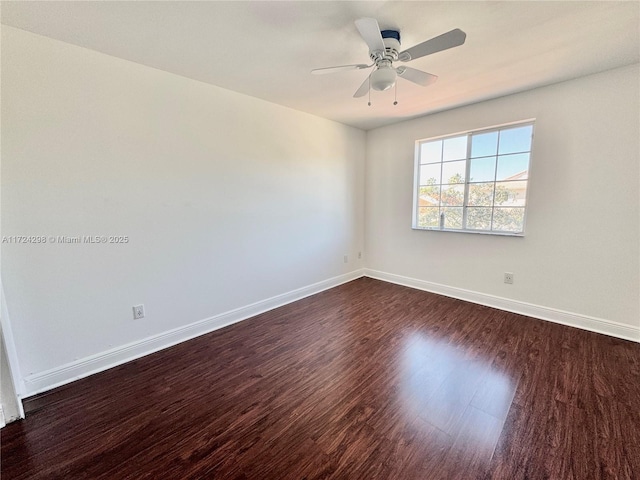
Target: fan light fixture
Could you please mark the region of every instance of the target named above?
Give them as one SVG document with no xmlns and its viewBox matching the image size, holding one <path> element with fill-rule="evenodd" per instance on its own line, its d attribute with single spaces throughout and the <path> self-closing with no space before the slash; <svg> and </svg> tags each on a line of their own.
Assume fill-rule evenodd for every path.
<svg viewBox="0 0 640 480">
<path fill-rule="evenodd" d="M 384 91 L 389 89 L 393 87 L 396 81 L 397 75 L 396 71 L 393 67 L 389 66 L 381 66 L 372 73 L 370 77 L 371 84 L 371 88 L 378 91 Z"/>
</svg>

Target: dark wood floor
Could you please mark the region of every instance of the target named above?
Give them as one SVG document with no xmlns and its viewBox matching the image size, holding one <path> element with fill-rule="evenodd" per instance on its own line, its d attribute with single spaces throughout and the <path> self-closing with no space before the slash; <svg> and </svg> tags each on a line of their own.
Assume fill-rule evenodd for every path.
<svg viewBox="0 0 640 480">
<path fill-rule="evenodd" d="M 640 345 L 370 279 L 361 279 L 77 382 L 27 402 L 28 417 L 1 430 L 2 479 L 32 478 L 151 479 L 510 479 L 640 479 Z"/>
</svg>

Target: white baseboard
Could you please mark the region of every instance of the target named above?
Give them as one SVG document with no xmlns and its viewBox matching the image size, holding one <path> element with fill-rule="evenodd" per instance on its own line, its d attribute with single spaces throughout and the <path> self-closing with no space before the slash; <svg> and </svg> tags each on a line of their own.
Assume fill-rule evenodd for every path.
<svg viewBox="0 0 640 480">
<path fill-rule="evenodd" d="M 125 363 L 232 324 L 236 323 L 254 316 L 359 278 L 363 276 L 363 269 L 355 271 L 335 277 L 220 314 L 135 342 L 108 350 L 49 370 L 29 375 L 24 379 L 25 397 L 34 395 Z"/>
<path fill-rule="evenodd" d="M 631 326 L 612 321 L 523 302 L 463 289 L 389 273 L 368 269 L 364 269 L 364 276 L 454 298 L 511 312 L 586 330 L 640 343 L 640 328 L 635 328 Z"/>
<path fill-rule="evenodd" d="M 175 329 L 93 355 L 52 369 L 27 376 L 24 380 L 24 398 L 43 392 L 161 350 L 287 304 L 364 276 L 503 310 L 633 341 L 640 342 L 640 329 L 611 321 L 467 290 L 394 274 L 368 269 L 361 269 L 282 294 Z"/>
</svg>

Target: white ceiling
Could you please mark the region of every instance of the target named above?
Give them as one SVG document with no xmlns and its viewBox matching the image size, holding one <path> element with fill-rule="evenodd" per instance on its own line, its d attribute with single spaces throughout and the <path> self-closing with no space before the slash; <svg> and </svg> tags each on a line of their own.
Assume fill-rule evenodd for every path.
<svg viewBox="0 0 640 480">
<path fill-rule="evenodd" d="M 199 2 L 169 1 L 33 2 L 2 2 L 2 23 L 297 109 L 367 130 L 409 118 L 633 63 L 640 62 L 640 3 L 635 1 L 497 2 L 418 2 L 351 2 L 309 1 Z M 377 18 L 382 28 L 400 28 L 403 49 L 457 27 L 468 33 L 465 45 L 416 60 L 406 64 L 440 76 L 437 83 L 423 88 L 400 79 L 397 92 L 399 105 L 393 107 L 393 92 L 372 92 L 372 107 L 367 107 L 367 96 L 355 100 L 352 95 L 368 74 L 364 71 L 351 71 L 322 76 L 310 75 L 313 68 L 368 62 L 368 50 L 354 26 L 354 19 L 367 16 Z"/>
</svg>

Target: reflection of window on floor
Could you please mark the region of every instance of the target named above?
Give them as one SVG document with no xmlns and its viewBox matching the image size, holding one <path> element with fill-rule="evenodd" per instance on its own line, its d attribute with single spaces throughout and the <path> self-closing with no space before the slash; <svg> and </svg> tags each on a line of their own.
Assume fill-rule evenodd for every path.
<svg viewBox="0 0 640 480">
<path fill-rule="evenodd" d="M 417 142 L 416 159 L 415 198 L 413 228 L 420 229 L 463 231 L 485 233 L 523 234 L 534 122 L 523 123 L 424 140 Z"/>
</svg>

